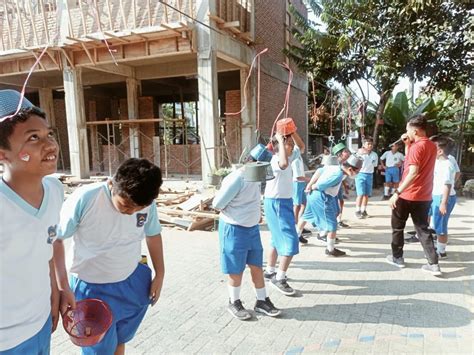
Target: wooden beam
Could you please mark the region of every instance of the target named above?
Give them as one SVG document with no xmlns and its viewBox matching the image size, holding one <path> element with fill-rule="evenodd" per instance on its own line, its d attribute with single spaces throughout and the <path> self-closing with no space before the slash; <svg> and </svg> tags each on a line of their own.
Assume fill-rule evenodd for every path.
<svg viewBox="0 0 474 355">
<path fill-rule="evenodd" d="M 122 76 L 127 77 L 133 77 L 135 73 L 135 69 L 132 67 L 126 65 L 120 64 L 116 65 L 112 64 L 101 64 L 103 65 L 86 66 L 86 69 L 87 68 L 108 73 Z"/>
<path fill-rule="evenodd" d="M 106 35 L 121 42 L 126 43 L 130 43 L 130 40 L 125 39 L 122 37 L 120 37 L 116 35 L 111 32 L 105 31 L 107 32 L 104 32 Z"/>
<path fill-rule="evenodd" d="M 228 28 L 235 27 L 235 28 L 240 26 L 240 21 L 232 21 L 230 22 L 226 22 L 222 24 L 219 24 L 218 27 L 223 29 Z"/>
</svg>

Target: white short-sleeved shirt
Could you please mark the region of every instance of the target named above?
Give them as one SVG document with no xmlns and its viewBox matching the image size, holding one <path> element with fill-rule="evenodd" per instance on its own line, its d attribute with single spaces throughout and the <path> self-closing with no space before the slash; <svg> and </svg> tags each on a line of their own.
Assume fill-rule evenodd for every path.
<svg viewBox="0 0 474 355">
<path fill-rule="evenodd" d="M 455 157 L 451 155 L 448 155 L 448 158 L 449 160 L 452 164 L 455 170 L 455 173 L 459 173 L 460 171 L 460 169 Z"/>
<path fill-rule="evenodd" d="M 51 312 L 50 300 L 51 294 L 51 286 L 49 264 L 53 254 L 52 244 L 56 238 L 61 206 L 64 198 L 62 184 L 55 178 L 46 176 L 43 180 L 44 196 L 39 209 L 34 208 L 11 189 L 4 181 L 0 179 L 0 330 L 0 351 L 11 349 L 38 333 L 47 320 Z"/>
<path fill-rule="evenodd" d="M 272 156 L 271 165 L 275 178 L 271 180 L 267 181 L 265 188 L 264 197 L 269 198 L 292 198 L 293 193 L 292 174 L 293 176 L 291 166 L 288 166 L 286 169 L 282 170 L 279 165 L 279 158 L 278 153 Z M 296 159 L 301 156 L 300 149 L 296 146 L 295 146 L 291 155 L 288 159 L 290 164 Z"/>
<path fill-rule="evenodd" d="M 213 201 L 213 207 L 221 210 L 220 217 L 226 223 L 248 227 L 256 226 L 259 223 L 261 215 L 260 198 L 261 182 L 248 182 L 243 179 L 243 173 L 240 169 L 233 172 L 224 178 L 220 189 L 217 193 Z"/>
<path fill-rule="evenodd" d="M 73 236 L 73 242 L 67 258 L 67 266 L 70 273 L 82 280 L 93 283 L 110 283 L 122 281 L 132 274 L 141 258 L 141 242 L 147 236 L 154 236 L 161 233 L 161 226 L 158 219 L 156 203 L 154 202 L 149 206 L 131 215 L 123 214 L 116 210 L 111 199 L 111 193 L 106 182 L 92 184 L 79 188 L 66 200 L 61 211 L 60 227 L 57 235 L 62 239 Z"/>
<path fill-rule="evenodd" d="M 360 172 L 365 173 L 373 173 L 378 164 L 378 157 L 376 153 L 372 151 L 368 154 L 363 154 L 357 155 L 363 159 L 363 164 L 361 170 L 360 168 Z"/>
<path fill-rule="evenodd" d="M 454 189 L 455 172 L 455 168 L 450 160 L 448 159 L 445 160 L 437 159 L 435 163 L 434 173 L 433 178 L 433 188 L 432 195 L 434 196 L 443 194 L 444 186 L 447 185 L 451 185 L 450 191 L 450 195 L 455 195 L 456 193 Z"/>
<path fill-rule="evenodd" d="M 293 181 L 298 181 L 298 178 L 305 177 L 304 166 L 303 160 L 301 156 L 301 154 L 299 157 L 293 160 L 291 164 L 293 179 Z"/>
<path fill-rule="evenodd" d="M 385 167 L 393 167 L 397 165 L 397 164 L 401 164 L 404 160 L 404 155 L 401 153 L 397 151 L 395 154 L 391 151 L 387 151 L 381 156 L 380 160 L 384 160 L 386 161 L 385 165 L 387 166 Z"/>
<path fill-rule="evenodd" d="M 317 189 L 324 192 L 329 195 L 334 197 L 337 196 L 344 177 L 344 175 L 339 165 L 329 166 L 325 166 L 322 171 L 320 176 L 315 184 Z"/>
</svg>

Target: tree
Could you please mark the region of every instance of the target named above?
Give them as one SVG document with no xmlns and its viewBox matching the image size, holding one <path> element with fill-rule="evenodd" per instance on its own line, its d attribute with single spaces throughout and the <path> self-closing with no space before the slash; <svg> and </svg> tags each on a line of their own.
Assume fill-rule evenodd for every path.
<svg viewBox="0 0 474 355">
<path fill-rule="evenodd" d="M 473 53 L 472 32 L 474 25 L 466 4 L 450 0 L 443 1 L 437 0 L 422 1 L 416 0 L 309 0 L 309 5 L 325 25 L 325 29 L 299 15 L 292 9 L 297 21 L 292 33 L 300 44 L 291 46 L 285 53 L 302 69 L 310 73 L 320 80 L 334 79 L 346 87 L 353 81 L 368 80 L 378 93 L 379 99 L 373 133 L 374 145 L 378 143 L 379 131 L 386 105 L 396 85 L 401 77 L 406 76 L 413 80 L 428 80 L 428 91 L 453 90 L 460 83 L 467 83 L 473 68 Z"/>
</svg>

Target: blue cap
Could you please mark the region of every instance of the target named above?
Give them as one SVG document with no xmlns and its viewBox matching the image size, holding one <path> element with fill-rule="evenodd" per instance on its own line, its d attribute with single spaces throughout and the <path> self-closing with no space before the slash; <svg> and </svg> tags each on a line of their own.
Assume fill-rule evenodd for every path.
<svg viewBox="0 0 474 355">
<path fill-rule="evenodd" d="M 21 96 L 20 92 L 13 90 L 0 90 L 0 119 L 8 116 L 16 112 Z M 33 108 L 34 106 L 29 100 L 24 97 L 23 98 L 20 109 L 24 109 Z"/>
<path fill-rule="evenodd" d="M 270 162 L 272 158 L 272 153 L 266 149 L 264 145 L 259 143 L 259 144 L 252 149 L 250 153 L 250 155 L 254 160 L 259 161 L 266 162 Z"/>
</svg>

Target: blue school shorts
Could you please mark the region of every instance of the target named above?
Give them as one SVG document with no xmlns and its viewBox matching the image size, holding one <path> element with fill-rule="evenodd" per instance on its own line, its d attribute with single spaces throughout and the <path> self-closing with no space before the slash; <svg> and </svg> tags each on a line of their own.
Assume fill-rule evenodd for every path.
<svg viewBox="0 0 474 355">
<path fill-rule="evenodd" d="M 276 249 L 279 256 L 293 256 L 299 254 L 299 241 L 295 226 L 295 222 L 292 199 L 274 198 L 264 198 L 264 208 L 267 224 L 271 233 L 271 246 Z"/>
<path fill-rule="evenodd" d="M 372 192 L 373 178 L 373 174 L 371 173 L 360 173 L 362 172 L 358 173 L 355 179 L 356 188 L 356 192 L 357 196 L 362 196 L 364 195 L 371 196 Z"/>
<path fill-rule="evenodd" d="M 385 173 L 385 182 L 388 183 L 398 183 L 400 180 L 400 171 L 399 167 L 393 166 L 395 167 L 390 167 L 386 168 Z"/>
<path fill-rule="evenodd" d="M 79 279 L 71 275 L 70 280 L 70 286 L 75 295 L 76 300 L 80 300 L 88 298 L 96 298 L 105 301 L 111 308 L 113 315 L 113 323 L 101 342 L 91 347 L 82 347 L 82 354 L 109 354 L 113 355 L 116 349 L 117 345 L 126 343 L 132 339 L 144 317 L 150 303 L 149 294 L 151 283 L 151 269 L 146 265 L 140 263 L 131 275 L 126 279 L 120 282 L 100 284 L 96 283 L 89 283 Z"/>
<path fill-rule="evenodd" d="M 339 214 L 338 201 L 337 197 L 331 196 L 319 190 L 314 190 L 308 197 L 308 207 L 311 211 L 313 218 L 314 223 L 320 231 L 335 232 L 337 229 L 337 215 Z"/>
<path fill-rule="evenodd" d="M 455 195 L 449 196 L 447 206 L 447 212 L 444 216 L 440 213 L 439 208 L 442 198 L 442 195 L 435 195 L 432 202 L 431 207 L 431 213 L 433 221 L 434 228 L 437 235 L 448 235 L 448 221 L 451 213 L 454 208 L 457 199 Z"/>
<path fill-rule="evenodd" d="M 259 226 L 246 227 L 227 223 L 220 219 L 219 222 L 219 232 L 221 263 L 221 269 L 224 274 L 241 274 L 245 269 L 246 265 L 253 265 L 261 268 L 263 264 L 263 248 L 260 236 Z"/>
<path fill-rule="evenodd" d="M 0 351 L 0 355 L 22 355 L 26 354 L 45 355 L 50 355 L 50 348 L 52 325 L 52 318 L 50 315 L 47 320 L 39 332 L 30 338 L 21 343 L 13 348 L 4 351 Z"/>
<path fill-rule="evenodd" d="M 299 205 L 306 204 L 306 195 L 305 191 L 306 183 L 305 181 L 294 181 L 293 184 L 293 205 Z"/>
</svg>

